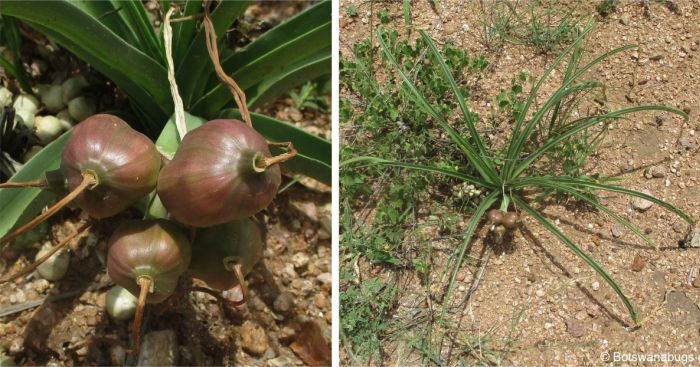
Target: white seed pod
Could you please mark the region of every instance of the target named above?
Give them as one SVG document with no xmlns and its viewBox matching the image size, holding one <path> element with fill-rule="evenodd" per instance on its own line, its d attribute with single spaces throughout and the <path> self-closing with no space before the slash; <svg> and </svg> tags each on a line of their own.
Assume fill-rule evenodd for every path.
<svg viewBox="0 0 700 367">
<path fill-rule="evenodd" d="M 35 97 L 31 95 L 25 94 L 20 94 L 15 100 L 13 104 L 14 109 L 19 112 L 21 110 L 27 111 L 32 114 L 36 114 L 40 105 L 39 101 Z"/>
<path fill-rule="evenodd" d="M 11 91 L 4 87 L 0 86 L 0 107 L 3 107 L 8 106 L 12 104 L 12 99 L 13 95 Z"/>
<path fill-rule="evenodd" d="M 42 264 L 37 267 L 37 271 L 42 278 L 51 281 L 56 281 L 62 279 L 67 273 L 70 262 L 70 253 L 65 249 L 61 249 Z M 52 247 L 51 242 L 46 242 L 37 254 L 35 259 L 38 260 L 50 251 Z"/>
<path fill-rule="evenodd" d="M 68 109 L 65 109 L 57 113 L 56 117 L 60 121 L 62 129 L 67 131 L 73 127 L 75 123 L 75 121 L 70 115 Z"/>
<path fill-rule="evenodd" d="M 135 312 L 137 304 L 137 298 L 128 291 L 120 286 L 116 285 L 107 292 L 106 299 L 106 305 L 105 307 L 109 315 L 114 318 L 120 320 L 126 320 L 132 318 Z"/>
<path fill-rule="evenodd" d="M 83 89 L 89 85 L 87 79 L 82 75 L 78 75 L 68 79 L 61 84 L 62 94 L 62 98 L 63 102 L 67 104 L 71 100 L 81 95 Z"/>
<path fill-rule="evenodd" d="M 68 111 L 71 117 L 77 121 L 81 121 L 95 114 L 96 108 L 94 101 L 92 99 L 88 99 L 83 96 L 81 96 L 68 101 Z"/>
<path fill-rule="evenodd" d="M 41 143 L 45 145 L 56 139 L 59 135 L 60 136 L 63 130 L 60 120 L 54 116 L 48 115 L 50 116 L 37 116 L 34 123 L 35 133 L 39 139 Z"/>
<path fill-rule="evenodd" d="M 22 109 L 17 109 L 15 112 L 15 124 L 22 124 L 29 129 L 31 129 L 34 127 L 35 113 L 31 111 Z"/>
<path fill-rule="evenodd" d="M 33 145 L 35 146 L 30 147 L 28 151 L 22 156 L 22 163 L 26 163 L 43 149 L 44 148 L 38 145 Z"/>
<path fill-rule="evenodd" d="M 62 97 L 62 89 L 60 85 L 49 85 L 42 88 L 38 88 L 38 92 L 41 97 L 41 101 L 49 112 L 55 113 L 61 110 L 65 107 L 65 103 Z"/>
</svg>

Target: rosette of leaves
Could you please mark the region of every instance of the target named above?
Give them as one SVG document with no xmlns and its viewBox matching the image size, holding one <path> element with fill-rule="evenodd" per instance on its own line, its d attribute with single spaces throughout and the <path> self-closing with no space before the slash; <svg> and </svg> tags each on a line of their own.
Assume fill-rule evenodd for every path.
<svg viewBox="0 0 700 367">
<path fill-rule="evenodd" d="M 575 116 L 568 107 L 584 93 L 604 88 L 601 82 L 582 79 L 583 74 L 607 58 L 636 46 L 629 45 L 616 48 L 592 59 L 587 63 L 582 63 L 582 41 L 593 28 L 590 20 L 572 44 L 559 55 L 533 86 L 522 108 L 518 110 L 510 135 L 503 149 L 495 148 L 490 143 L 487 136 L 477 130 L 476 115 L 471 112 L 463 95 L 439 51 L 428 35 L 421 30 L 421 36 L 433 61 L 439 64 L 461 111 L 466 131 L 457 131 L 428 100 L 389 47 L 381 27 L 377 35 L 384 54 L 403 84 L 407 95 L 436 123 L 464 157 L 466 164 L 462 167 L 446 168 L 437 162 L 434 166 L 416 164 L 367 156 L 357 157 L 341 162 L 341 167 L 353 166 L 357 169 L 371 165 L 398 167 L 446 176 L 476 186 L 484 195 L 475 208 L 463 236 L 463 245 L 455 250 L 456 256 L 443 305 L 443 314 L 447 310 L 458 270 L 470 248 L 473 234 L 490 209 L 497 208 L 504 213 L 511 209 L 529 216 L 551 233 L 586 263 L 593 268 L 616 293 L 624 304 L 634 322 L 638 323 L 638 317 L 630 301 L 609 274 L 543 214 L 535 202 L 553 195 L 567 195 L 590 205 L 623 225 L 643 241 L 653 247 L 657 247 L 646 235 L 624 218 L 602 204 L 594 194 L 599 191 L 613 192 L 651 201 L 677 215 L 690 224 L 694 223 L 693 219 L 676 207 L 653 196 L 625 188 L 597 175 L 558 175 L 554 169 L 544 173 L 535 166 L 570 139 L 600 124 L 610 124 L 632 113 L 643 111 L 667 111 L 687 118 L 687 114 L 675 108 L 658 105 L 635 106 L 589 115 Z M 565 60 L 562 84 L 535 109 L 535 100 L 541 98 L 539 91 L 541 86 Z M 558 172 L 566 172 L 563 166 Z"/>
</svg>

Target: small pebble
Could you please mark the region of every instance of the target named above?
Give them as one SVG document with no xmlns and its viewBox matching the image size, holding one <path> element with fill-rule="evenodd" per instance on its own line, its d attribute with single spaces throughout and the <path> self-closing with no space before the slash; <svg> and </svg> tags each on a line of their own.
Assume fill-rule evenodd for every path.
<svg viewBox="0 0 700 367">
<path fill-rule="evenodd" d="M 309 257 L 306 253 L 302 252 L 298 252 L 293 255 L 291 259 L 291 263 L 293 264 L 296 269 L 302 268 L 307 266 L 309 262 Z"/>
<path fill-rule="evenodd" d="M 290 293 L 286 292 L 282 292 L 277 297 L 273 303 L 273 309 L 279 312 L 284 313 L 289 311 L 292 307 L 294 303 L 294 297 Z"/>
<path fill-rule="evenodd" d="M 165 330 L 149 332 L 143 336 L 142 342 L 137 365 L 142 366 L 174 366 L 178 364 L 179 348 L 177 341 L 177 336 L 173 330 L 167 329 Z"/>
<path fill-rule="evenodd" d="M 322 289 L 329 291 L 331 290 L 332 282 L 332 277 L 331 273 L 323 273 L 319 275 L 318 275 L 316 279 L 321 283 Z"/>
<path fill-rule="evenodd" d="M 595 291 L 599 290 L 600 288 L 600 283 L 598 281 L 594 281 L 591 285 L 591 288 Z"/>
<path fill-rule="evenodd" d="M 652 207 L 653 206 L 653 202 L 647 200 L 639 197 L 634 197 L 632 200 L 632 207 L 637 210 L 640 211 L 645 211 Z M 642 190 L 641 192 L 648 195 L 652 195 L 651 194 L 648 190 Z"/>
<path fill-rule="evenodd" d="M 567 330 L 573 337 L 578 338 L 582 337 L 584 335 L 585 331 L 585 325 L 580 321 L 574 318 L 573 318 L 566 320 L 566 324 Z"/>
<path fill-rule="evenodd" d="M 624 25 L 629 25 L 630 21 L 630 15 L 626 13 L 624 13 L 620 18 L 620 22 Z"/>
<path fill-rule="evenodd" d="M 645 260 L 638 254 L 634 256 L 633 262 L 631 268 L 633 272 L 639 272 L 644 268 L 645 264 Z"/>
<path fill-rule="evenodd" d="M 700 248 L 700 228 L 696 228 L 691 231 L 685 245 L 689 246 L 687 247 Z"/>
<path fill-rule="evenodd" d="M 618 238 L 622 236 L 622 226 L 618 224 L 614 224 L 611 229 L 611 233 L 614 238 Z"/>
<path fill-rule="evenodd" d="M 248 320 L 243 323 L 240 332 L 242 337 L 241 344 L 242 349 L 254 356 L 261 356 L 269 347 L 267 336 L 263 328 L 252 321 Z"/>
</svg>

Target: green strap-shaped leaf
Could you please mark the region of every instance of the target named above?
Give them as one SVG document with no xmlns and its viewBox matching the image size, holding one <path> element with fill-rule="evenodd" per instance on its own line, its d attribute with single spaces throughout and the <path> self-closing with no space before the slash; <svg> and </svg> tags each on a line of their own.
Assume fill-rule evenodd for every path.
<svg viewBox="0 0 700 367">
<path fill-rule="evenodd" d="M 244 48 L 235 52 L 225 49 L 220 50 L 222 67 L 229 72 L 234 72 L 242 66 L 250 64 L 275 48 L 279 47 L 304 34 L 327 23 L 331 20 L 331 2 L 326 0 L 319 3 L 308 8 L 291 18 L 267 31 Z M 206 90 L 210 90 L 219 84 L 219 78 L 212 74 L 206 84 Z M 201 94 L 205 89 L 197 91 Z"/>
<path fill-rule="evenodd" d="M 246 90 L 251 87 L 266 80 L 282 78 L 291 69 L 303 67 L 306 59 L 306 63 L 312 62 L 319 51 L 326 49 L 330 55 L 331 35 L 331 22 L 329 18 L 326 23 L 307 32 L 298 37 L 289 39 L 283 44 L 269 44 L 269 49 L 263 54 L 246 64 L 238 64 L 231 75 L 241 89 Z M 212 117 L 232 101 L 232 97 L 227 87 L 220 83 L 209 91 L 190 108 L 193 113 L 203 116 Z M 300 84 L 308 80 L 300 80 Z"/>
<path fill-rule="evenodd" d="M 472 244 L 471 240 L 478 225 L 487 209 L 489 209 L 496 201 L 500 193 L 497 191 L 493 191 L 483 199 L 474 212 L 468 224 L 463 237 L 463 243 L 460 248 L 458 256 L 453 266 L 452 272 L 443 303 L 441 317 L 444 320 L 446 313 L 449 308 L 449 301 L 453 291 L 457 276 L 463 262 L 465 254 Z"/>
<path fill-rule="evenodd" d="M 688 115 L 682 111 L 672 107 L 657 105 L 649 105 L 647 106 L 638 106 L 625 108 L 601 115 L 590 116 L 586 116 L 575 120 L 570 123 L 570 127 L 566 129 L 559 134 L 551 137 L 535 151 L 530 154 L 514 167 L 512 179 L 516 178 L 534 162 L 541 157 L 547 152 L 557 146 L 563 141 L 578 133 L 583 131 L 603 121 L 620 118 L 627 114 L 643 111 L 665 111 L 679 115 L 687 119 Z"/>
<path fill-rule="evenodd" d="M 538 180 L 532 179 L 533 187 L 542 188 L 550 188 L 563 193 L 571 195 L 595 207 L 599 210 L 609 215 L 619 222 L 629 230 L 652 247 L 658 250 L 658 246 L 642 232 L 625 219 L 597 201 L 581 192 L 581 188 L 577 188 L 575 185 L 571 185 L 560 182 L 550 180 L 545 178 Z"/>
<path fill-rule="evenodd" d="M 133 46 L 140 49 L 142 45 L 139 36 L 125 21 L 123 15 L 122 7 L 117 3 L 110 1 L 75 0 L 73 4 L 97 19 L 118 36 Z"/>
<path fill-rule="evenodd" d="M 623 188 L 619 186 L 596 183 L 589 179 L 575 178 L 563 176 L 558 177 L 550 176 L 545 176 L 547 177 L 524 178 L 518 181 L 516 185 L 513 185 L 514 190 L 532 185 L 536 185 L 539 181 L 544 179 L 556 182 L 559 182 L 573 186 L 584 187 L 600 190 L 620 193 L 635 197 L 641 198 L 657 204 L 674 213 L 691 225 L 695 223 L 695 222 L 690 216 L 673 205 L 650 195 L 633 190 Z"/>
<path fill-rule="evenodd" d="M 248 106 L 252 108 L 274 100 L 281 95 L 286 93 L 293 88 L 324 75 L 328 75 L 331 71 L 331 63 L 332 59 L 329 47 L 318 52 L 314 55 L 295 64 L 286 66 L 277 73 L 271 75 L 255 85 L 249 87 L 245 89 Z M 209 95 L 208 98 L 221 100 L 217 104 L 213 103 L 207 103 L 206 98 L 197 106 L 202 106 L 203 110 L 199 111 L 202 115 L 214 117 L 219 113 L 219 110 L 227 105 L 234 107 L 233 101 L 227 91 L 221 95 Z M 219 104 L 224 104 L 224 106 L 219 106 Z M 223 92 L 219 90 L 216 92 Z"/>
<path fill-rule="evenodd" d="M 135 32 L 140 35 L 139 39 L 142 43 L 140 49 L 148 54 L 152 58 L 162 65 L 166 64 L 164 48 L 160 40 L 156 34 L 147 14 L 142 2 L 134 1 L 117 1 L 118 5 L 123 7 L 122 12 L 126 21 Z"/>
<path fill-rule="evenodd" d="M 158 138 L 155 143 L 156 146 L 159 152 L 170 159 L 174 156 L 179 146 L 181 140 L 176 127 L 174 114 L 166 123 Z M 185 124 L 188 132 L 200 126 L 207 121 L 202 118 L 198 117 L 185 112 Z"/>
<path fill-rule="evenodd" d="M 378 165 L 398 167 L 438 174 L 458 179 L 482 187 L 493 189 L 501 189 L 478 178 L 456 171 L 435 167 L 396 161 L 388 160 L 376 157 L 361 156 L 346 160 L 340 163 L 340 167 L 350 165 L 361 164 L 358 167 L 369 165 Z"/>
<path fill-rule="evenodd" d="M 507 153 L 507 157 L 513 157 L 517 155 L 516 150 L 516 146 L 519 140 L 521 129 L 530 108 L 534 102 L 539 89 L 544 82 L 551 74 L 554 70 L 564 59 L 568 53 L 578 47 L 584 38 L 593 28 L 592 18 L 590 18 L 584 28 L 572 44 L 565 49 L 552 63 L 533 87 L 530 92 L 523 108 L 520 114 L 516 119 Z M 512 163 L 508 161 L 505 165 L 505 170 L 510 171 Z"/>
<path fill-rule="evenodd" d="M 282 142 L 291 141 L 298 152 L 296 157 L 286 162 L 282 163 L 282 167 L 300 173 L 318 180 L 326 184 L 330 185 L 332 176 L 331 163 L 332 151 L 331 142 L 313 135 L 288 123 L 283 122 L 264 115 L 252 113 L 251 118 L 255 129 L 263 135 L 267 140 L 275 142 Z M 240 114 L 238 110 L 230 109 L 221 112 L 219 118 L 232 118 L 241 119 Z M 272 150 L 278 154 L 281 150 L 274 149 Z"/>
<path fill-rule="evenodd" d="M 636 324 L 638 321 L 637 315 L 629 300 L 616 283 L 589 255 L 584 252 L 575 244 L 568 237 L 536 210 L 528 205 L 524 200 L 517 196 L 513 196 L 514 204 L 527 213 L 541 224 L 553 234 L 575 253 L 580 258 L 586 262 L 590 266 L 603 278 L 618 295 L 624 304 L 633 320 Z"/>
<path fill-rule="evenodd" d="M 190 107 L 196 98 L 201 95 L 201 92 L 197 92 L 199 83 L 206 83 L 209 77 L 214 71 L 211 60 L 207 50 L 204 26 L 201 26 L 191 43 L 184 56 L 175 66 L 177 82 L 185 108 L 192 111 Z M 233 20 L 242 15 L 250 1 L 221 1 L 211 13 L 211 18 L 214 28 L 219 39 L 223 36 Z"/>
<path fill-rule="evenodd" d="M 474 117 L 470 111 L 466 102 L 452 75 L 452 71 L 448 67 L 432 40 L 425 31 L 421 30 L 420 32 L 421 36 L 428 46 L 435 57 L 446 79 L 449 83 L 455 97 L 461 110 L 472 138 L 476 145 L 478 153 L 483 157 L 487 157 L 489 154 L 476 128 Z M 485 159 L 484 164 L 488 166 L 490 170 L 495 172 L 495 168 L 491 159 Z"/>
<path fill-rule="evenodd" d="M 0 238 L 2 237 L 19 224 L 23 224 L 38 215 L 42 208 L 52 202 L 56 197 L 52 192 L 35 188 L 1 188 L 0 193 Z M 67 132 L 44 148 L 21 168 L 9 181 L 14 182 L 22 182 L 42 178 L 45 172 L 59 168 L 61 152 L 71 132 Z"/>
<path fill-rule="evenodd" d="M 609 51 L 599 56 L 578 70 L 566 79 L 555 93 L 550 98 L 533 116 L 525 126 L 522 131 L 518 130 L 514 136 L 509 151 L 508 160 L 503 173 L 505 177 L 512 178 L 512 172 L 517 161 L 515 158 L 523 148 L 536 126 L 540 124 L 542 118 L 551 107 L 558 105 L 566 96 L 574 93 L 578 90 L 584 90 L 588 88 L 593 88 L 597 84 L 602 86 L 602 83 L 596 82 L 583 82 L 575 86 L 569 87 L 572 83 L 586 71 L 603 60 L 615 54 L 629 49 L 635 47 L 634 45 L 626 45 Z M 576 55 L 572 55 L 570 63 L 576 63 L 575 59 Z M 592 83 L 587 88 L 586 83 Z"/>
<path fill-rule="evenodd" d="M 180 65 L 194 37 L 197 23 L 195 19 L 173 23 L 172 22 L 173 34 L 173 59 L 176 65 Z M 203 10 L 202 9 L 202 0 L 186 0 L 183 13 L 178 16 L 185 17 L 192 16 Z M 163 9 L 167 12 L 168 7 L 163 3 Z"/>
<path fill-rule="evenodd" d="M 500 179 L 495 171 L 490 168 L 484 161 L 485 157 L 481 157 L 475 149 L 461 134 L 451 127 L 444 117 L 438 113 L 418 89 L 401 66 L 392 52 L 385 42 L 383 29 L 379 27 L 378 34 L 378 38 L 384 52 L 388 59 L 403 81 L 403 85 L 410 93 L 415 101 L 423 111 L 434 119 L 441 127 L 450 138 L 465 154 L 469 161 L 484 179 L 491 184 L 500 184 Z"/>
<path fill-rule="evenodd" d="M 286 93 L 295 87 L 303 84 L 308 81 L 330 73 L 332 69 L 332 56 L 329 48 L 320 51 L 315 55 L 296 64 L 288 67 L 276 74 L 245 90 L 247 98 L 248 104 L 251 108 L 261 105 L 274 100 L 281 95 Z"/>
</svg>

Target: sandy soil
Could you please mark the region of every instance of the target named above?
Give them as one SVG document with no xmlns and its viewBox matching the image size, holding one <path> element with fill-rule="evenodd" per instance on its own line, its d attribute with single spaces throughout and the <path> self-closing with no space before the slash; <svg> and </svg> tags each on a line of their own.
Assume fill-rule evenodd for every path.
<svg viewBox="0 0 700 367">
<path fill-rule="evenodd" d="M 463 306 L 453 309 L 450 317 L 462 327 L 445 343 L 441 357 L 447 364 L 458 364 L 459 349 L 474 340 L 464 336 L 489 336 L 489 348 L 503 352 L 505 365 L 602 365 L 615 358 L 628 358 L 635 354 L 667 354 L 681 358 L 700 358 L 700 282 L 689 284 L 700 264 L 700 249 L 679 248 L 689 229 L 677 217 L 655 205 L 643 212 L 633 209 L 629 198 L 603 193 L 602 202 L 641 228 L 661 247 L 658 251 L 646 247 L 631 233 L 613 224 L 609 219 L 595 212 L 556 205 L 547 206 L 544 212 L 589 253 L 613 277 L 630 298 L 642 320 L 642 327 L 632 330 L 630 317 L 615 294 L 594 271 L 532 220 L 526 219 L 505 253 L 496 252 L 490 260 L 476 292 Z M 623 178 L 622 186 L 647 191 L 678 206 L 692 217 L 700 218 L 698 187 L 700 176 L 698 131 L 700 99 L 696 86 L 700 69 L 698 46 L 700 39 L 700 3 L 680 0 L 675 8 L 652 2 L 631 1 L 622 3 L 609 17 L 600 19 L 585 44 L 590 56 L 630 42 L 639 47 L 603 62 L 588 75 L 606 83 L 608 108 L 646 104 L 667 104 L 690 112 L 690 121 L 654 113 L 636 114 L 632 120 L 618 122 L 595 157 L 590 160 L 589 171 Z M 487 49 L 482 43 L 482 22 L 485 13 L 480 3 L 445 0 L 431 4 L 426 1 L 412 1 L 412 20 L 415 27 L 426 30 L 438 43 L 449 40 L 473 53 L 484 53 L 491 64 L 469 102 L 474 110 L 486 113 L 488 102 L 522 69 L 539 77 L 554 58 L 530 47 L 505 43 L 499 51 Z M 351 45 L 368 36 L 370 3 L 346 0 L 341 4 L 341 49 L 343 57 L 352 58 Z M 430 311 L 424 301 L 429 291 L 417 286 L 419 277 L 411 272 L 402 272 L 398 287 L 406 286 L 392 317 L 403 321 L 422 320 Z M 406 365 L 428 363 L 409 351 L 402 337 L 384 344 L 385 365 Z M 460 301 L 476 276 L 474 269 L 464 266 L 454 299 Z M 401 3 L 374 5 L 374 13 L 385 7 L 396 18 L 393 28 L 403 29 Z M 364 276 L 382 276 L 385 270 L 363 262 L 362 266 Z M 485 244 L 479 239 L 468 255 L 473 259 L 481 258 Z M 594 4 L 580 3 L 577 12 L 582 15 L 595 13 Z M 647 166 L 664 173 L 662 177 L 645 178 L 644 171 Z M 435 276 L 439 275 L 447 255 L 434 259 Z M 348 17 L 342 10 L 353 5 L 360 11 L 357 17 Z M 497 363 L 477 353 L 471 361 Z M 478 239 L 486 238 L 487 228 L 481 228 Z M 545 96 L 552 86 L 543 87 Z M 433 304 L 437 313 L 442 305 Z"/>
</svg>

